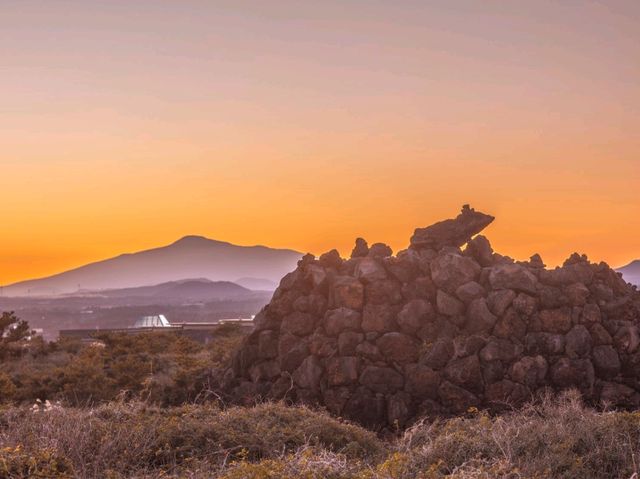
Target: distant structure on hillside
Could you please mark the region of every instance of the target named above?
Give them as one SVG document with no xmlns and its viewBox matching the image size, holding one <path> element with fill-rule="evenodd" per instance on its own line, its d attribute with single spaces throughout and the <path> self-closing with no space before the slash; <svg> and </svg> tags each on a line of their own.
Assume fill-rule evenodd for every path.
<svg viewBox="0 0 640 479">
<path fill-rule="evenodd" d="M 96 341 L 96 335 L 104 333 L 119 333 L 131 335 L 152 332 L 166 332 L 179 334 L 187 337 L 195 341 L 207 344 L 214 338 L 218 329 L 227 325 L 236 325 L 241 328 L 249 330 L 253 328 L 253 316 L 250 318 L 231 318 L 221 319 L 211 322 L 192 322 L 172 323 L 162 314 L 139 317 L 133 325 L 127 328 L 101 329 L 73 329 L 61 330 L 59 333 L 60 337 L 79 339 L 84 342 L 92 343 Z"/>
<path fill-rule="evenodd" d="M 161 315 L 144 316 L 138 319 L 131 328 L 167 328 L 172 326 L 167 319 L 163 314 L 159 314 Z"/>
</svg>

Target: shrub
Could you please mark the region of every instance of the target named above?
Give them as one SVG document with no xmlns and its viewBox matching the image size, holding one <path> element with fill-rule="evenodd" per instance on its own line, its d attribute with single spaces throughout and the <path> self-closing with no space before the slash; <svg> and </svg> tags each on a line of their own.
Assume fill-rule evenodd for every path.
<svg viewBox="0 0 640 479">
<path fill-rule="evenodd" d="M 225 411 L 213 406 L 190 406 L 162 409 L 135 403 L 123 404 L 114 403 L 91 409 L 40 408 L 35 412 L 26 408 L 10 408 L 0 413 L 1 447 L 15 447 L 20 444 L 28 454 L 34 455 L 42 451 L 52 451 L 60 457 L 68 457 L 79 477 L 103 477 L 108 470 L 130 475 L 135 471 L 164 470 L 187 467 L 196 460 L 220 467 L 232 460 L 280 459 L 283 454 L 295 454 L 300 449 L 313 445 L 319 450 L 335 453 L 347 460 L 372 459 L 384 453 L 384 445 L 374 434 L 357 426 L 343 423 L 320 412 L 277 404 L 265 404 L 251 408 L 232 408 Z"/>
<path fill-rule="evenodd" d="M 28 453 L 19 445 L 15 447 L 5 447 L 0 449 L 0 477 L 7 478 L 36 478 L 65 479 L 74 477 L 71 461 L 67 458 L 59 455 L 54 451 L 47 449 L 41 449 L 33 453 Z"/>
<path fill-rule="evenodd" d="M 640 443 L 640 414 L 623 412 L 600 412 L 584 407 L 577 392 L 568 392 L 557 398 L 546 397 L 540 403 L 527 406 L 520 410 L 493 418 L 481 413 L 468 417 L 420 423 L 406 432 L 399 446 L 409 459 L 406 478 L 415 477 L 418 471 L 432 470 L 437 477 L 459 474 L 461 469 L 478 468 L 504 472 L 517 471 L 525 477 L 543 477 L 568 479 L 590 477 L 628 477 L 638 472 L 635 463 L 635 454 Z"/>
</svg>

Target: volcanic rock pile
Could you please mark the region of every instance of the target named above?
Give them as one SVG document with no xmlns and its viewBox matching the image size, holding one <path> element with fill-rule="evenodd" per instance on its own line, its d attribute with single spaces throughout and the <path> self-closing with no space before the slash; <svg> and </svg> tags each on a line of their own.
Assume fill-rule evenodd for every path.
<svg viewBox="0 0 640 479">
<path fill-rule="evenodd" d="M 640 407 L 640 294 L 607 265 L 590 263 L 585 256 L 574 254 L 561 267 L 548 270 L 537 254 L 525 263 L 494 253 L 487 238 L 477 234 L 495 219 L 465 206 L 459 216 L 415 231 L 409 248 L 393 256 L 390 247 L 380 243 L 370 246 L 359 238 L 349 260 L 344 260 L 335 249 L 317 258 L 309 254 L 301 259 L 296 270 L 284 276 L 270 303 L 255 317 L 255 328 L 237 351 L 224 383 L 236 400 L 255 401 L 258 397 L 324 405 L 331 412 L 370 426 L 404 425 L 417 415 L 443 415 L 461 413 L 473 406 L 495 410 L 516 406 L 546 390 L 579 389 L 588 402 L 623 407 Z"/>
</svg>

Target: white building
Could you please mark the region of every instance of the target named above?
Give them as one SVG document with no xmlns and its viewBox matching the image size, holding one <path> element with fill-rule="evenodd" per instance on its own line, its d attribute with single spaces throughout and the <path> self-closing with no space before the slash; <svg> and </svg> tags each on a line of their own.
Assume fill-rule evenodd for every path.
<svg viewBox="0 0 640 479">
<path fill-rule="evenodd" d="M 158 328 L 171 327 L 171 325 L 165 316 L 161 314 L 162 315 L 146 316 L 142 317 L 136 320 L 132 328 Z"/>
</svg>

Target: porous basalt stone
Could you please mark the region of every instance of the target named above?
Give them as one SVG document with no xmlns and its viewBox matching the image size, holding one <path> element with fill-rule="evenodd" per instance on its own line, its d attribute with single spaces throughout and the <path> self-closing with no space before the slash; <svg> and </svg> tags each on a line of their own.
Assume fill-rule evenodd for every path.
<svg viewBox="0 0 640 479">
<path fill-rule="evenodd" d="M 574 253 L 563 265 L 549 271 L 537 254 L 528 261 L 518 262 L 494 252 L 485 236 L 475 236 L 494 219 L 465 206 L 459 217 L 416 230 L 409 248 L 393 256 L 390 247 L 378 242 L 370 247 L 359 237 L 349 260 L 342 259 L 335 249 L 317 259 L 307 254 L 299 261 L 297 269 L 283 277 L 270 303 L 255 316 L 255 330 L 245 338 L 224 375 L 224 391 L 233 402 L 250 403 L 262 397 L 325 405 L 328 410 L 371 427 L 403 427 L 421 414 L 438 415 L 465 413 L 471 406 L 499 411 L 518 405 L 540 392 L 577 388 L 590 403 L 632 408 L 640 406 L 640 293 L 605 264 L 591 264 L 586 257 Z"/>
</svg>

